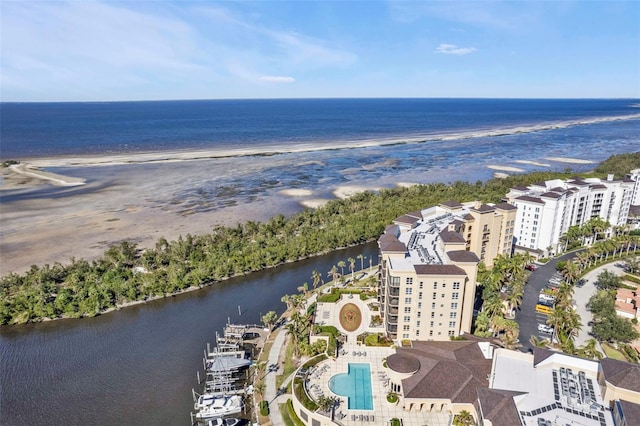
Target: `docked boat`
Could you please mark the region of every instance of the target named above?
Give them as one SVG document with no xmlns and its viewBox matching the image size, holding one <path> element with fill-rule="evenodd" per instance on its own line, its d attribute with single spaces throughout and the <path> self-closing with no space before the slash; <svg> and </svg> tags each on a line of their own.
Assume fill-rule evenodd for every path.
<svg viewBox="0 0 640 426">
<path fill-rule="evenodd" d="M 225 399 L 225 397 L 218 396 L 211 394 L 203 394 L 198 397 L 194 404 L 194 408 L 195 410 L 199 410 L 209 406 L 213 404 L 213 402 L 217 399 Z"/>
<path fill-rule="evenodd" d="M 243 400 L 241 396 L 237 395 L 233 395 L 231 396 L 214 398 L 211 404 L 200 409 L 200 411 L 196 414 L 196 418 L 204 420 L 205 419 L 210 419 L 222 417 L 227 415 L 238 414 L 242 411 L 243 405 Z"/>
<path fill-rule="evenodd" d="M 240 424 L 242 420 L 235 418 L 215 418 L 207 421 L 207 426 L 236 426 Z"/>
</svg>

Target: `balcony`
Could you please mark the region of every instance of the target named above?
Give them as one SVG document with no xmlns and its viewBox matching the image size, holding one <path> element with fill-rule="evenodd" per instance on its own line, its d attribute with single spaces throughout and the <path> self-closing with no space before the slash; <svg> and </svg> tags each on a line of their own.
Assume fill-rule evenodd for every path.
<svg viewBox="0 0 640 426">
<path fill-rule="evenodd" d="M 388 315 L 387 318 L 387 323 L 391 325 L 397 325 L 397 315 Z"/>
<path fill-rule="evenodd" d="M 388 283 L 388 287 L 390 288 L 394 288 L 399 289 L 400 287 L 400 282 L 398 282 L 394 284 L 393 281 L 394 280 L 389 280 Z"/>
<path fill-rule="evenodd" d="M 390 336 L 392 339 L 396 337 L 395 333 L 397 333 L 397 326 L 395 325 L 391 325 L 387 324 L 386 330 L 390 335 Z"/>
<path fill-rule="evenodd" d="M 388 296 L 393 297 L 397 297 L 401 294 L 400 293 L 399 289 L 393 289 L 389 288 L 387 292 Z"/>
<path fill-rule="evenodd" d="M 390 315 L 397 315 L 399 310 L 398 309 L 397 307 L 390 307 L 387 309 L 387 313 Z"/>
<path fill-rule="evenodd" d="M 396 307 L 397 309 L 398 305 L 399 299 L 397 298 L 389 298 L 388 301 L 387 305 L 390 307 Z"/>
</svg>

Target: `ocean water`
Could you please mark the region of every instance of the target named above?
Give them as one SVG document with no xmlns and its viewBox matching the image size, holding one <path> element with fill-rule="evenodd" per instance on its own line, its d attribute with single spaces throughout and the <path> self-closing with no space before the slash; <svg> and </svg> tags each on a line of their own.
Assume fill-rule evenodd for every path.
<svg viewBox="0 0 640 426">
<path fill-rule="evenodd" d="M 636 100 L 405 99 L 310 99 L 306 100 L 239 100 L 89 103 L 0 103 L 0 159 L 66 159 L 49 164 L 51 171 L 87 179 L 90 186 L 82 189 L 52 188 L 31 192 L 30 197 L 66 196 L 98 186 L 113 185 L 136 192 L 135 198 L 182 215 L 216 210 L 262 200 L 288 187 L 311 191 L 307 198 L 331 198 L 338 187 L 391 187 L 401 182 L 418 183 L 489 179 L 498 168 L 525 172 L 533 170 L 587 170 L 594 165 L 557 161 L 558 156 L 598 162 L 615 153 L 637 151 L 640 147 L 640 103 Z M 12 201 L 12 192 L 4 192 L 3 201 Z"/>
</svg>

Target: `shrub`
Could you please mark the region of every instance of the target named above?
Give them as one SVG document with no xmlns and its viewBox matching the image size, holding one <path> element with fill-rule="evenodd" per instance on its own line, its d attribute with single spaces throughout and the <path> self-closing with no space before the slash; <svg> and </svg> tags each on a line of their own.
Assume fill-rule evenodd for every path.
<svg viewBox="0 0 640 426">
<path fill-rule="evenodd" d="M 389 392 L 387 396 L 387 401 L 390 403 L 394 403 L 398 402 L 398 396 L 397 394 L 393 392 Z"/>
<path fill-rule="evenodd" d="M 640 284 L 640 278 L 634 276 L 629 274 L 625 274 L 623 278 L 623 280 L 629 281 L 633 282 L 637 284 Z"/>
<path fill-rule="evenodd" d="M 261 401 L 260 401 L 259 405 L 260 413 L 262 416 L 269 416 L 270 412 L 269 408 L 269 404 L 268 401 L 263 401 L 265 400 Z"/>
<path fill-rule="evenodd" d="M 402 424 L 401 420 L 397 418 L 392 418 L 390 421 L 390 425 L 393 426 L 401 426 Z"/>
<path fill-rule="evenodd" d="M 293 407 L 292 399 L 288 399 L 286 405 L 286 410 L 290 420 L 291 420 L 294 425 L 295 426 L 305 426 L 305 425 L 298 416 Z"/>
</svg>

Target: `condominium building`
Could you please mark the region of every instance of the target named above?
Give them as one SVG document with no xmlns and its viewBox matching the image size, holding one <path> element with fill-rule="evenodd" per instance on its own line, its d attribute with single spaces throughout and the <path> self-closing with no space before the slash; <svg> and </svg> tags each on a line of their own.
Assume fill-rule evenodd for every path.
<svg viewBox="0 0 640 426">
<path fill-rule="evenodd" d="M 529 252 L 539 256 L 546 256 L 559 251 L 560 237 L 566 233 L 571 226 L 585 224 L 593 218 L 599 218 L 608 222 L 612 226 L 621 226 L 626 224 L 631 203 L 637 182 L 628 177 L 622 180 L 614 180 L 612 174 L 605 180 L 594 178 L 583 179 L 578 177 L 567 180 L 556 179 L 530 185 L 526 187 L 513 187 L 507 195 L 507 201 L 517 207 L 517 212 L 514 235 L 514 245 L 516 250 Z"/>
<path fill-rule="evenodd" d="M 462 204 L 451 201 L 421 211 L 407 214 L 396 219 L 379 239 L 381 273 L 378 296 L 387 336 L 395 340 L 445 340 L 471 330 L 476 283 L 477 266 L 480 261 L 491 267 L 496 256 L 511 253 L 516 211 L 515 207 L 506 203 L 492 205 L 473 203 Z"/>
</svg>

